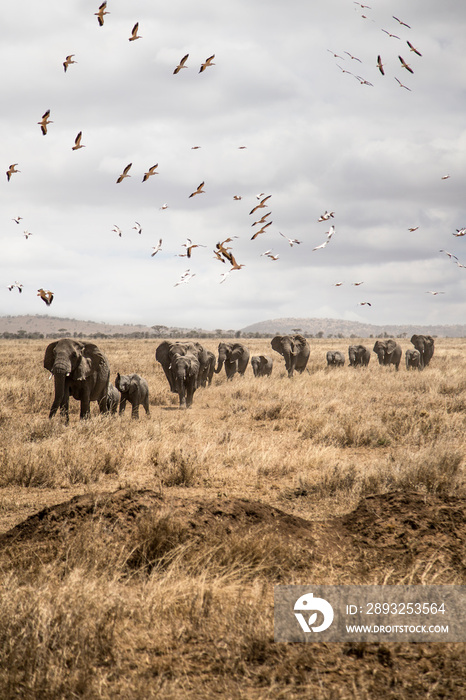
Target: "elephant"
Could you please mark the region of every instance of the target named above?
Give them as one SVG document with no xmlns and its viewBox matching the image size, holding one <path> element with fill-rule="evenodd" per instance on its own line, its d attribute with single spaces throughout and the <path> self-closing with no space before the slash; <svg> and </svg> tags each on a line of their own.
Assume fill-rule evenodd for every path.
<svg viewBox="0 0 466 700">
<path fill-rule="evenodd" d="M 327 367 L 337 367 L 344 366 L 345 360 L 343 353 L 339 351 L 328 351 L 326 355 L 327 363 Z"/>
<path fill-rule="evenodd" d="M 349 365 L 355 367 L 368 366 L 370 359 L 370 350 L 363 345 L 352 345 L 348 347 Z"/>
<path fill-rule="evenodd" d="M 179 409 L 188 408 L 192 406 L 194 392 L 198 388 L 199 384 L 198 379 L 199 379 L 200 365 L 199 361 L 195 355 L 191 353 L 187 353 L 184 355 L 177 355 L 171 364 L 170 369 L 173 384 L 176 388 L 176 392 L 179 396 Z"/>
<path fill-rule="evenodd" d="M 53 403 L 48 417 L 53 418 L 59 408 L 67 423 L 69 419 L 69 395 L 80 402 L 80 419 L 86 419 L 90 417 L 90 401 L 97 401 L 101 413 L 107 413 L 107 399 L 110 371 L 108 360 L 95 344 L 68 338 L 64 338 L 48 344 L 44 357 L 44 367 L 53 374 L 55 386 L 55 394 Z"/>
<path fill-rule="evenodd" d="M 388 339 L 386 340 L 377 340 L 374 346 L 373 351 L 377 354 L 380 365 L 387 365 L 394 364 L 397 372 L 398 371 L 402 353 L 402 347 L 393 339 Z"/>
<path fill-rule="evenodd" d="M 120 393 L 110 381 L 108 386 L 106 402 L 107 402 L 107 411 L 115 414 L 117 411 L 120 399 Z"/>
<path fill-rule="evenodd" d="M 273 366 L 273 360 L 270 356 L 260 355 L 255 355 L 251 357 L 251 364 L 253 371 L 255 377 L 270 376 L 272 372 Z"/>
<path fill-rule="evenodd" d="M 219 373 L 224 365 L 227 379 L 232 379 L 237 371 L 240 375 L 244 375 L 246 369 L 249 361 L 249 351 L 245 346 L 240 343 L 230 343 L 220 342 L 218 348 L 218 354 L 217 365 L 213 371 L 217 374 Z"/>
<path fill-rule="evenodd" d="M 309 358 L 310 350 L 309 344 L 304 336 L 297 334 L 292 336 L 288 335 L 282 336 L 278 335 L 273 338 L 271 342 L 272 349 L 276 351 L 285 358 L 285 365 L 288 373 L 288 377 L 292 377 L 295 370 L 301 374 L 305 369 Z"/>
<path fill-rule="evenodd" d="M 407 371 L 411 368 L 421 370 L 421 363 L 420 365 L 421 356 L 419 351 L 415 349 L 407 349 L 405 352 L 405 358 Z"/>
<path fill-rule="evenodd" d="M 205 368 L 208 364 L 209 360 L 208 351 L 204 349 L 200 343 L 196 342 L 176 342 L 164 341 L 156 348 L 155 358 L 161 364 L 168 381 L 172 393 L 178 393 L 170 369 L 171 364 L 177 356 L 189 353 L 193 354 L 199 362 L 200 368 L 197 379 L 197 388 L 199 387 Z"/>
<path fill-rule="evenodd" d="M 149 388 L 146 380 L 137 374 L 125 375 L 118 373 L 115 380 L 115 386 L 120 393 L 119 415 L 123 414 L 128 400 L 132 407 L 132 419 L 139 419 L 139 405 L 143 405 L 147 416 L 150 417 L 149 402 Z"/>
<path fill-rule="evenodd" d="M 429 365 L 431 359 L 434 353 L 434 340 L 431 336 L 419 335 L 415 334 L 411 337 L 410 341 L 419 352 L 420 354 L 420 370 Z"/>
<path fill-rule="evenodd" d="M 215 367 L 216 363 L 216 358 L 214 353 L 208 350 L 207 351 L 207 364 L 204 365 L 200 377 L 200 385 L 203 387 L 209 386 L 211 385 Z"/>
</svg>

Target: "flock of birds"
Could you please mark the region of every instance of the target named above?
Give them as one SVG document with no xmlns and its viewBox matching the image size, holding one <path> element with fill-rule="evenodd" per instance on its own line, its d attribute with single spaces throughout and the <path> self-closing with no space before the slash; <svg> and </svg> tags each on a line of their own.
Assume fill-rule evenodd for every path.
<svg viewBox="0 0 466 700">
<path fill-rule="evenodd" d="M 231 236 L 217 243 L 213 251 L 214 259 L 225 265 L 229 265 L 229 269 L 220 275 L 220 283 L 224 283 L 231 272 L 240 270 L 246 266 L 238 262 L 229 243 L 239 236 Z M 254 227 L 259 226 L 250 238 L 251 242 L 267 232 L 273 222 L 270 218 L 273 212 L 269 211 L 260 216 L 250 225 Z M 250 216 L 261 210 L 268 208 L 272 195 L 262 192 L 256 195 L 258 202 L 249 212 Z M 207 247 L 188 238 L 182 245 L 185 250 L 176 256 L 191 259 L 194 249 Z M 54 123 L 50 118 L 51 110 L 47 109 L 37 123 L 40 127 L 42 135 L 47 136 L 49 125 Z M 328 246 L 335 233 L 335 226 L 331 223 L 329 228 L 325 233 L 326 238 L 322 243 L 312 248 L 312 252 L 322 250 Z M 95 14 L 100 27 L 104 26 L 106 16 L 110 14 L 107 10 L 107 2 L 102 2 Z M 54 296 L 53 292 L 40 288 L 36 293 L 48 307 L 52 303 Z M 132 161 L 123 168 L 116 180 L 116 184 L 120 184 L 127 178 L 131 178 Z M 338 62 L 337 67 L 344 73 L 354 76 L 362 85 L 374 86 L 367 79 L 342 67 Z M 176 283 L 175 287 L 190 282 L 196 275 L 188 268 Z M 172 71 L 175 76 L 186 68 L 190 53 L 186 53 Z M 148 168 L 142 177 L 143 184 L 158 173 L 158 162 Z M 214 65 L 215 54 L 211 54 L 200 66 L 198 72 L 202 73 Z M 74 152 L 86 147 L 82 142 L 83 132 L 79 131 L 71 148 Z M 384 62 L 380 53 L 377 57 L 376 66 L 382 76 L 386 76 L 386 68 L 390 63 Z M 76 64 L 75 54 L 68 54 L 62 64 L 65 74 L 71 65 Z M 409 73 L 414 75 L 414 68 L 398 53 L 399 65 Z M 135 22 L 128 39 L 131 43 L 143 37 L 138 34 L 139 23 Z M 7 181 L 10 182 L 12 176 L 22 172 L 17 169 L 18 163 L 12 163 L 6 172 Z M 189 195 L 189 199 L 206 193 L 204 180 Z M 316 221 L 327 222 L 334 218 L 335 212 L 326 210 Z M 279 261 L 279 256 L 270 248 L 259 255 L 275 261 Z M 446 254 L 459 268 L 466 268 L 454 254 L 442 249 L 440 252 Z M 300 240 L 288 237 L 279 230 L 279 235 L 288 241 L 290 247 L 302 244 Z M 163 239 L 159 238 L 158 243 L 152 247 L 151 257 L 156 256 L 162 249 Z M 408 40 L 406 40 L 409 51 L 419 58 L 423 54 Z M 402 41 L 402 37 L 382 27 L 381 30 L 391 39 Z M 10 292 L 16 289 L 22 294 L 23 286 L 20 282 L 16 281 L 8 286 Z M 363 64 L 361 59 L 347 51 L 343 51 L 351 62 Z M 393 15 L 400 28 L 412 29 L 407 23 Z M 142 225 L 137 220 L 132 228 L 139 234 L 142 234 Z M 466 235 L 466 228 L 457 229 L 453 236 L 460 237 Z M 372 8 L 357 1 L 354 2 L 363 12 Z M 112 231 L 122 238 L 122 229 L 115 224 Z M 335 59 L 346 60 L 344 56 L 328 49 Z M 394 76 L 400 86 L 411 92 L 411 88 L 403 84 L 398 77 Z M 357 303 L 362 306 L 372 306 L 371 302 L 363 301 Z M 432 290 L 425 293 L 437 295 L 445 292 Z M 33 234 L 27 230 L 23 230 L 26 240 Z M 22 219 L 20 215 L 12 220 L 18 225 Z M 236 201 L 240 201 L 243 197 L 237 194 L 232 197 Z M 352 282 L 352 286 L 358 287 L 364 282 Z M 419 227 L 411 227 L 407 230 L 414 233 Z M 164 210 L 169 206 L 165 202 L 159 209 Z M 333 286 L 340 287 L 345 282 L 336 282 Z M 361 14 L 362 19 L 370 19 L 367 14 Z M 197 150 L 201 146 L 195 145 L 191 150 Z M 448 179 L 450 175 L 443 175 L 442 180 Z M 247 149 L 242 144 L 239 149 Z"/>
</svg>

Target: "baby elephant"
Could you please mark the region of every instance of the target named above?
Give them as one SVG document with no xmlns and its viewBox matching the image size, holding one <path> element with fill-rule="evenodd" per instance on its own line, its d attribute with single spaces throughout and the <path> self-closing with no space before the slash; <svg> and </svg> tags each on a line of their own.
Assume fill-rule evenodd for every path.
<svg viewBox="0 0 466 700">
<path fill-rule="evenodd" d="M 269 356 L 260 355 L 256 355 L 251 358 L 251 364 L 253 371 L 255 377 L 270 376 L 272 372 L 273 366 L 273 359 Z"/>
<path fill-rule="evenodd" d="M 139 405 L 142 404 L 148 417 L 150 416 L 149 405 L 149 393 L 147 381 L 143 378 L 136 374 L 126 375 L 121 375 L 118 373 L 115 380 L 115 385 L 121 395 L 120 399 L 119 412 L 121 414 L 125 411 L 126 401 L 129 401 L 132 407 L 132 419 L 139 419 Z"/>
<path fill-rule="evenodd" d="M 411 368 L 421 370 L 421 359 L 420 352 L 416 349 L 407 349 L 405 354 L 406 367 L 408 371 Z"/>
<path fill-rule="evenodd" d="M 107 392 L 106 404 L 107 406 L 107 411 L 113 414 L 117 413 L 118 406 L 120 399 L 120 393 L 110 381 Z"/>
<path fill-rule="evenodd" d="M 327 367 L 333 367 L 344 366 L 345 358 L 342 352 L 338 351 L 328 351 L 326 355 L 327 363 Z"/>
</svg>

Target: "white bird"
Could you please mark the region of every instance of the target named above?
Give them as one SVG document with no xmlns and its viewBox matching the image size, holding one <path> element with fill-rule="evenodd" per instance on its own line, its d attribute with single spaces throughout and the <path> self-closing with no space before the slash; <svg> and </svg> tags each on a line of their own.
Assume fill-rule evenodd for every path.
<svg viewBox="0 0 466 700">
<path fill-rule="evenodd" d="M 446 292 L 440 291 L 428 291 L 425 293 L 427 293 L 434 295 L 443 294 Z"/>
<path fill-rule="evenodd" d="M 294 238 L 293 239 L 289 238 L 280 232 L 278 233 L 287 240 L 288 240 L 290 247 L 293 247 L 294 244 L 301 244 L 301 241 L 298 240 Z"/>
<path fill-rule="evenodd" d="M 409 91 L 411 91 L 411 88 L 410 88 L 405 85 L 396 77 L 395 78 L 395 79 L 398 83 L 400 87 L 407 89 Z"/>
<path fill-rule="evenodd" d="M 74 54 L 72 54 L 67 56 L 66 55 L 66 59 L 63 63 L 65 73 L 66 72 L 69 65 L 77 63 L 76 61 L 72 60 Z"/>
<path fill-rule="evenodd" d="M 136 221 L 135 223 L 136 225 L 131 228 L 136 230 L 138 234 L 141 234 L 142 232 L 142 228 L 140 224 Z"/>
<path fill-rule="evenodd" d="M 450 178 L 450 175 L 445 175 L 440 178 L 443 180 L 445 180 Z"/>
<path fill-rule="evenodd" d="M 17 171 L 16 166 L 19 164 L 15 163 L 17 164 L 11 164 L 9 167 L 8 171 L 6 171 L 7 180 L 10 181 L 11 175 L 17 173 L 22 172 L 18 170 Z"/>
<path fill-rule="evenodd" d="M 118 178 L 116 182 L 118 184 L 122 182 L 124 178 L 128 177 L 132 177 L 131 176 L 127 174 L 132 166 L 132 163 L 130 163 L 124 168 L 123 172 Z"/>
<path fill-rule="evenodd" d="M 228 276 L 232 271 L 232 268 L 231 268 L 225 272 L 221 273 L 220 277 L 223 278 L 220 280 L 220 284 L 225 282 L 225 281 Z"/>
<path fill-rule="evenodd" d="M 12 219 L 12 220 L 16 222 L 18 225 L 21 219 L 22 220 L 23 217 L 19 216 Z"/>
<path fill-rule="evenodd" d="M 80 131 L 77 135 L 75 139 L 75 144 L 72 148 L 72 150 L 77 150 L 84 147 L 86 146 L 81 144 L 82 135 L 82 131 Z"/>
<path fill-rule="evenodd" d="M 24 237 L 25 235 L 26 241 L 29 237 L 29 236 L 33 235 L 32 233 L 26 230 L 23 233 Z"/>
<path fill-rule="evenodd" d="M 389 36 L 389 37 L 394 38 L 400 39 L 400 37 L 396 35 L 392 34 L 386 30 L 384 29 L 380 29 L 385 33 Z"/>
<path fill-rule="evenodd" d="M 367 305 L 371 306 L 373 305 L 369 302 L 359 302 L 358 305 L 362 305 L 360 306 Z"/>
<path fill-rule="evenodd" d="M 216 64 L 212 63 L 212 62 L 215 57 L 215 54 L 213 54 L 213 55 L 206 59 L 206 61 L 202 64 L 201 65 L 199 72 L 200 73 L 204 71 L 205 71 L 206 68 Z"/>
<path fill-rule="evenodd" d="M 380 55 L 378 55 L 377 58 L 377 67 L 382 75 L 385 75 L 384 68 Z"/>
<path fill-rule="evenodd" d="M 190 194 L 189 197 L 190 198 L 196 195 L 201 193 L 205 193 L 205 191 L 201 188 L 203 188 L 205 183 L 204 181 L 200 183 L 200 184 L 195 191 Z"/>
<path fill-rule="evenodd" d="M 142 182 L 144 182 L 148 180 L 152 175 L 157 175 L 160 173 L 155 172 L 156 168 L 158 167 L 158 163 L 150 167 L 148 171 L 144 173 L 143 180 Z"/>
<path fill-rule="evenodd" d="M 176 67 L 173 72 L 175 75 L 179 73 L 181 69 L 186 68 L 188 67 L 185 64 L 189 56 L 189 53 L 184 56 Z"/>
<path fill-rule="evenodd" d="M 45 135 L 47 134 L 47 126 L 49 123 L 53 123 L 52 121 L 47 118 L 50 116 L 50 110 L 47 110 L 43 115 L 41 121 L 37 122 L 41 127 L 42 134 Z"/>
<path fill-rule="evenodd" d="M 122 237 L 122 232 L 120 228 L 118 226 L 114 225 L 114 228 L 111 230 L 116 233 L 117 233 L 119 237 Z"/>
<path fill-rule="evenodd" d="M 350 54 L 349 52 L 345 51 L 344 52 L 353 60 L 355 60 L 362 63 L 361 59 L 358 58 Z"/>
<path fill-rule="evenodd" d="M 268 256 L 271 252 L 272 254 L 272 249 L 270 249 L 266 251 L 263 253 L 259 255 L 261 256 Z"/>
<path fill-rule="evenodd" d="M 344 57 L 341 56 L 335 53 L 331 50 L 327 49 L 327 51 L 331 53 L 334 56 L 332 57 L 343 59 L 341 60 L 345 60 Z"/>
<path fill-rule="evenodd" d="M 133 27 L 132 31 L 131 36 L 128 41 L 133 41 L 142 38 L 140 35 L 139 37 L 137 33 L 138 31 L 138 21 Z"/>
<path fill-rule="evenodd" d="M 401 20 L 394 16 L 392 16 L 400 25 L 405 26 L 408 28 L 411 28 L 410 25 L 407 24 Z"/>
<path fill-rule="evenodd" d="M 265 196 L 265 193 L 259 193 L 257 194 L 256 195 L 256 199 L 260 200 L 261 198 Z"/>
<path fill-rule="evenodd" d="M 195 275 L 195 273 L 191 273 L 189 268 L 183 274 L 178 282 L 174 285 L 175 287 L 179 285 L 184 283 L 188 283 Z"/>
<path fill-rule="evenodd" d="M 329 241 L 328 239 L 327 241 L 326 241 L 320 245 L 312 249 L 314 251 L 316 250 L 325 248 L 328 245 Z"/>
<path fill-rule="evenodd" d="M 21 292 L 22 294 L 22 289 L 23 285 L 20 283 L 16 281 L 12 284 L 8 285 L 9 292 L 10 291 L 11 291 L 15 288 L 17 288 L 20 294 Z"/>
<path fill-rule="evenodd" d="M 402 66 L 412 74 L 414 73 L 413 69 L 409 66 L 401 56 L 398 56 Z"/>
<path fill-rule="evenodd" d="M 407 40 L 408 47 L 409 45 L 410 51 L 411 51 L 418 55 L 418 56 L 422 56 L 422 54 L 408 41 Z"/>
<path fill-rule="evenodd" d="M 151 257 L 155 256 L 161 249 L 162 243 L 162 239 L 159 239 L 159 241 L 157 245 L 152 247 L 152 250 Z"/>
<path fill-rule="evenodd" d="M 186 252 L 185 254 L 181 254 L 180 257 L 184 257 L 185 256 L 189 258 L 191 258 L 192 254 L 192 250 L 197 247 L 206 247 L 205 245 L 201 244 L 194 244 L 190 238 L 187 238 L 187 242 L 182 244 L 182 246 L 186 248 Z"/>
<path fill-rule="evenodd" d="M 451 234 L 456 237 L 461 237 L 466 235 L 466 228 L 461 228 L 463 229 L 458 229 L 457 228 L 456 233 Z"/>
<path fill-rule="evenodd" d="M 450 259 L 455 258 L 453 259 L 458 260 L 457 256 L 454 255 L 447 251 L 443 249 L 440 249 L 439 252 L 442 252 L 446 254 Z"/>
<path fill-rule="evenodd" d="M 323 214 L 319 217 L 318 222 L 326 221 L 327 220 L 334 217 L 334 212 L 331 212 L 325 211 L 324 214 Z"/>
<path fill-rule="evenodd" d="M 167 207 L 168 209 L 168 204 L 166 203 L 165 203 L 158 209 L 165 210 Z"/>
<path fill-rule="evenodd" d="M 332 225 L 329 230 L 329 231 L 326 232 L 327 237 L 328 235 L 328 239 L 329 241 L 335 232 L 335 227 Z"/>
</svg>

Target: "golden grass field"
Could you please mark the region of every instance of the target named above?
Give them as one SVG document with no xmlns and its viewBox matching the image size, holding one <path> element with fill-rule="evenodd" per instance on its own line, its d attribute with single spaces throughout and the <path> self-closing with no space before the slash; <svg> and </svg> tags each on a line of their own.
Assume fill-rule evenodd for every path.
<svg viewBox="0 0 466 700">
<path fill-rule="evenodd" d="M 69 426 L 58 416 L 48 419 L 54 389 L 42 362 L 48 340 L 0 341 L 0 534 L 0 552 L 0 698 L 306 698 L 459 698 L 465 696 L 464 644 L 276 644 L 273 640 L 273 588 L 275 584 L 464 584 L 465 574 L 466 339 L 438 339 L 431 365 L 422 372 L 379 366 L 374 352 L 368 369 L 326 368 L 326 350 L 344 350 L 356 340 L 312 340 L 308 371 L 289 380 L 281 357 L 270 349 L 270 340 L 243 340 L 251 352 L 274 356 L 273 377 L 254 379 L 251 368 L 228 383 L 223 369 L 210 387 L 196 391 L 192 409 L 181 410 L 154 355 L 158 340 L 94 340 L 109 358 L 112 376 L 137 372 L 149 382 L 151 417 L 132 422 L 130 406 L 123 416 L 100 416 L 94 402 L 90 421 L 79 421 L 79 404 L 71 398 Z M 215 353 L 218 343 L 209 339 L 202 344 Z M 401 339 L 403 351 L 412 344 Z M 374 340 L 361 341 L 372 349 Z"/>
</svg>

